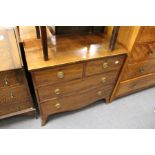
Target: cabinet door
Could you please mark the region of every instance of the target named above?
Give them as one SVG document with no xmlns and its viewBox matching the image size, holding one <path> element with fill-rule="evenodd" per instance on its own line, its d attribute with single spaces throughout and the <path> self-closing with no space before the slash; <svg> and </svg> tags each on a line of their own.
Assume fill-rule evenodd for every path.
<svg viewBox="0 0 155 155">
<path fill-rule="evenodd" d="M 1 62 L 0 67 L 0 71 L 15 69 L 23 67 L 22 66 L 21 59 L 19 50 L 17 42 L 15 33 L 15 29 L 13 28 L 8 28 L 0 27 L 0 64 Z"/>
</svg>

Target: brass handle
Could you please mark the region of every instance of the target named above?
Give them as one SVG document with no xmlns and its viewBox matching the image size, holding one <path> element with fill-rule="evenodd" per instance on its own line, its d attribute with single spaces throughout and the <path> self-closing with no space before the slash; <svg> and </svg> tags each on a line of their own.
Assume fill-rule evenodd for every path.
<svg viewBox="0 0 155 155">
<path fill-rule="evenodd" d="M 143 73 L 144 72 L 144 68 L 142 66 L 139 70 L 139 72 Z"/>
<path fill-rule="evenodd" d="M 102 77 L 101 80 L 102 83 L 105 83 L 106 81 L 106 77 Z"/>
<path fill-rule="evenodd" d="M 108 63 L 106 62 L 103 63 L 103 67 L 105 70 L 108 66 Z"/>
<path fill-rule="evenodd" d="M 10 96 L 13 100 L 14 96 L 13 93 L 11 92 Z"/>
<path fill-rule="evenodd" d="M 116 60 L 118 61 L 115 61 L 115 64 L 119 64 L 120 61 Z"/>
<path fill-rule="evenodd" d="M 58 89 L 54 89 L 56 90 L 54 91 L 56 95 L 59 95 L 60 93 L 60 89 L 56 88 Z"/>
<path fill-rule="evenodd" d="M 5 77 L 4 82 L 5 83 L 3 84 L 8 85 L 8 81 Z"/>
<path fill-rule="evenodd" d="M 61 104 L 60 103 L 56 103 L 55 106 L 58 110 L 59 109 L 61 108 Z"/>
<path fill-rule="evenodd" d="M 102 91 L 98 91 L 97 94 L 97 95 L 101 96 L 102 95 Z"/>
<path fill-rule="evenodd" d="M 60 78 L 64 78 L 64 72 L 61 71 L 57 73 L 57 77 Z"/>
</svg>

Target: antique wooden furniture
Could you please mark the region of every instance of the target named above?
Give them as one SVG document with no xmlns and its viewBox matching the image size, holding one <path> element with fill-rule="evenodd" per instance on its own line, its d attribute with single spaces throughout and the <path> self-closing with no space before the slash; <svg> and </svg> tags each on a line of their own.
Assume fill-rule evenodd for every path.
<svg viewBox="0 0 155 155">
<path fill-rule="evenodd" d="M 21 114 L 28 114 L 35 113 L 35 110 L 33 106 L 32 100 L 27 83 L 26 77 L 25 76 L 25 72 L 23 68 L 22 60 L 21 59 L 21 55 L 19 51 L 19 47 L 17 42 L 17 38 L 15 29 L 11 28 L 4 28 L 0 27 L 0 63 L 1 61 L 0 68 L 0 119 L 1 119 Z"/>
<path fill-rule="evenodd" d="M 41 114 L 42 120 L 42 126 L 46 123 L 48 116 L 54 114 L 66 111 L 70 111 L 84 107 L 98 100 L 102 99 L 106 99 L 107 104 L 108 103 L 114 87 L 126 58 L 126 50 L 120 45 L 116 43 L 115 50 L 111 51 L 109 48 L 109 44 L 110 40 L 106 35 L 89 34 L 77 35 L 61 36 L 53 36 L 53 38 L 48 38 L 48 61 L 44 61 L 43 57 L 41 40 L 36 38 L 30 39 L 25 39 L 24 42 L 25 53 L 28 67 L 28 69 L 31 73 L 39 106 Z"/>
<path fill-rule="evenodd" d="M 120 30 L 118 38 L 119 41 L 129 52 L 128 62 L 127 60 L 125 65 L 122 74 L 119 79 L 112 96 L 111 100 L 126 95 L 145 89 L 151 87 L 155 85 L 155 26 L 135 26 L 131 27 L 121 27 Z"/>
</svg>

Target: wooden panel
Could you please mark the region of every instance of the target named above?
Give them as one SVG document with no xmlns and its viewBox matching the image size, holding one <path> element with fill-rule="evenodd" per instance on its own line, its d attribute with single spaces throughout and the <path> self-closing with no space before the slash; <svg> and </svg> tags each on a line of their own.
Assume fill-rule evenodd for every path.
<svg viewBox="0 0 155 155">
<path fill-rule="evenodd" d="M 26 86 L 22 85 L 20 86 L 14 87 L 2 88 L 0 91 L 0 106 L 3 105 L 7 105 L 19 103 L 24 101 L 27 100 L 31 101 L 31 99 L 28 91 Z"/>
<path fill-rule="evenodd" d="M 15 69 L 23 67 L 22 66 L 22 64 L 20 56 L 18 47 L 15 35 L 15 32 L 13 28 L 6 28 L 0 27 L 0 56 L 1 54 L 0 59 L 1 64 L 0 67 L 0 71 Z"/>
<path fill-rule="evenodd" d="M 102 86 L 103 87 L 107 85 L 109 85 L 109 87 L 113 87 L 116 79 L 117 77 L 117 73 L 119 72 L 111 72 L 103 74 L 94 77 L 90 77 L 83 79 L 71 81 L 60 84 L 50 85 L 46 86 L 42 86 L 37 89 L 40 101 L 44 101 L 45 100 L 54 98 L 59 97 L 61 97 L 65 95 L 75 93 L 79 91 L 92 89 L 96 87 Z"/>
<path fill-rule="evenodd" d="M 102 99 L 108 96 L 111 91 L 111 90 L 105 87 L 100 87 L 102 88 L 98 88 L 85 92 L 77 92 L 76 95 L 67 96 L 62 98 L 60 98 L 53 100 L 48 101 L 41 104 L 41 110 L 43 118 L 46 116 L 56 113 L 61 112 L 73 110 L 84 107 L 100 99 Z"/>
<path fill-rule="evenodd" d="M 139 76 L 145 75 L 151 73 L 155 72 L 155 59 L 150 59 L 152 60 L 141 62 L 142 63 L 132 64 L 134 65 L 128 64 L 128 67 L 127 65 L 126 69 L 123 76 L 122 80 L 125 80 L 138 77 Z"/>
<path fill-rule="evenodd" d="M 118 70 L 120 69 L 124 61 L 124 55 L 120 55 L 122 56 L 119 56 L 107 58 L 96 60 L 90 61 L 86 63 L 86 76 L 97 74 L 107 72 L 107 71 Z"/>
<path fill-rule="evenodd" d="M 116 91 L 116 95 L 117 97 L 129 94 L 139 90 L 141 90 L 152 86 L 155 85 L 155 73 L 151 74 L 150 74 L 143 76 L 130 80 L 125 81 L 120 83 L 120 85 L 117 92 Z"/>
<path fill-rule="evenodd" d="M 138 38 L 137 37 L 137 42 L 142 43 L 155 41 L 155 26 L 145 26 L 141 28 L 141 31 Z"/>
<path fill-rule="evenodd" d="M 155 43 L 151 43 L 149 44 L 136 44 L 133 49 L 131 54 L 130 55 L 129 63 L 133 63 L 143 61 L 149 59 L 155 58 Z"/>
<path fill-rule="evenodd" d="M 12 86 L 22 84 L 25 82 L 23 70 L 21 69 L 16 70 L 4 71 L 0 72 L 0 89 L 1 87 L 5 87 Z"/>
<path fill-rule="evenodd" d="M 59 82 L 63 82 L 69 80 L 81 78 L 83 73 L 83 64 L 78 64 L 74 65 L 69 65 L 56 68 L 52 69 L 48 69 L 37 71 L 34 72 L 34 76 L 37 87 L 38 86 L 49 84 L 53 84 Z M 59 76 L 60 74 L 60 78 Z"/>
</svg>

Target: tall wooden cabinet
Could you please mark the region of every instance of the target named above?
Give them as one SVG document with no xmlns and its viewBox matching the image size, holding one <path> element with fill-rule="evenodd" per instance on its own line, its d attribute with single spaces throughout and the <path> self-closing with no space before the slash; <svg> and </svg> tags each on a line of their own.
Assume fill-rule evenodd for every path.
<svg viewBox="0 0 155 155">
<path fill-rule="evenodd" d="M 138 26 L 136 27 L 121 27 L 120 30 L 118 40 L 128 51 L 129 53 L 128 61 L 127 61 L 121 76 L 113 93 L 111 100 L 126 95 L 145 89 L 151 87 L 155 85 L 155 27 L 153 26 Z"/>
<path fill-rule="evenodd" d="M 28 114 L 33 113 L 31 114 L 35 113 L 35 109 L 33 106 L 33 104 L 31 96 L 27 82 L 25 74 L 25 70 L 23 69 L 23 65 L 19 48 L 17 41 L 16 30 L 13 28 L 6 28 L 0 27 L 0 119 L 1 119 L 16 115 L 28 113 Z"/>
</svg>

